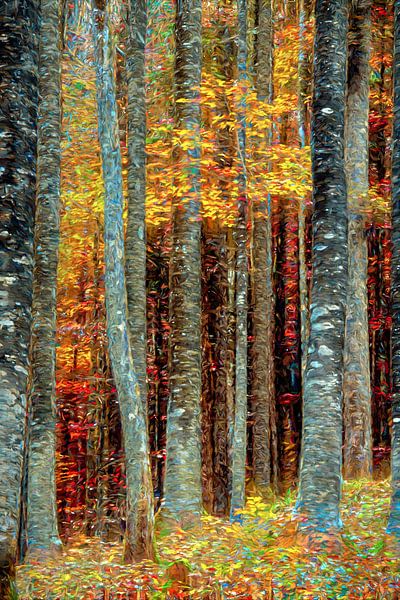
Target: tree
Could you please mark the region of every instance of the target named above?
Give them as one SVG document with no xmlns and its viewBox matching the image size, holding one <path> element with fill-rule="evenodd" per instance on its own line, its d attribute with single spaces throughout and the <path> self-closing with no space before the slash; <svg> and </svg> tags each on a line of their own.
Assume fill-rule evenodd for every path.
<svg viewBox="0 0 400 600">
<path fill-rule="evenodd" d="M 365 234 L 365 215 L 368 192 L 368 120 L 369 98 L 369 60 L 371 41 L 371 0 L 359 0 L 352 3 L 349 24 L 347 111 L 345 134 L 345 152 L 347 183 L 348 230 L 348 282 L 344 360 L 343 400 L 344 404 L 344 473 L 347 478 L 371 476 L 372 466 L 371 398 L 368 318 L 367 276 L 368 258 L 367 240 Z"/>
<path fill-rule="evenodd" d="M 344 128 L 347 44 L 347 0 L 316 0 L 316 23 L 312 141 L 313 201 L 314 205 L 313 226 L 313 276 L 311 302 L 310 333 L 304 388 L 303 419 L 303 429 L 298 509 L 305 517 L 305 527 L 327 530 L 340 527 L 339 504 L 341 493 L 342 433 L 342 389 L 343 355 L 347 278 L 347 235 L 346 182 L 344 168 Z"/>
<path fill-rule="evenodd" d="M 180 141 L 175 150 L 175 189 L 172 211 L 173 226 L 170 271 L 170 395 L 167 419 L 167 451 L 165 485 L 165 513 L 182 523 L 198 517 L 201 512 L 201 443 L 200 420 L 201 376 L 201 328 L 200 183 L 200 107 L 199 98 L 201 74 L 201 0 L 180 0 L 176 6 L 175 39 L 176 48 L 175 75 L 175 116 L 177 131 Z"/>
<path fill-rule="evenodd" d="M 33 262 L 33 232 L 36 172 L 37 74 L 38 3 L 34 0 L 17 3 L 7 0 L 0 5 L 0 32 L 2 43 L 0 70 L 1 89 L 0 126 L 2 133 L 0 145 L 0 187 L 1 203 L 0 234 L 0 451 L 0 476 L 3 489 L 0 500 L 0 597 L 8 598 L 10 580 L 13 576 L 17 545 L 26 407 L 26 392 L 29 362 L 28 358 L 31 317 Z"/>
<path fill-rule="evenodd" d="M 394 0 L 394 56 L 393 65 L 394 107 L 393 130 L 392 173 L 392 268 L 391 272 L 392 278 L 392 316 L 393 320 L 392 335 L 392 374 L 393 378 L 392 389 L 393 398 L 392 403 L 392 453 L 391 462 L 392 484 L 392 497 L 388 531 L 396 536 L 396 540 L 400 540 L 400 0 Z"/>
<path fill-rule="evenodd" d="M 42 0 L 41 5 L 39 56 L 39 96 L 36 209 L 35 219 L 34 268 L 32 314 L 30 413 L 28 440 L 27 542 L 30 550 L 51 550 L 60 545 L 57 520 L 55 478 L 55 382 L 56 356 L 55 352 L 57 275 L 59 236 L 60 180 L 61 92 L 59 0 Z"/>
<path fill-rule="evenodd" d="M 310 105 L 309 97 L 311 93 L 312 69 L 312 56 L 308 51 L 306 34 L 310 23 L 313 7 L 313 0 L 300 0 L 299 25 L 299 30 L 300 36 L 299 47 L 298 85 L 299 107 L 298 114 L 300 147 L 303 147 L 310 144 Z M 301 327 L 301 366 L 302 384 L 305 371 L 307 351 L 307 343 L 309 332 L 309 289 L 307 277 L 306 250 L 306 197 L 299 201 L 299 211 L 298 215 L 299 229 L 299 281 L 300 303 Z"/>
<path fill-rule="evenodd" d="M 146 132 L 145 73 L 145 52 L 147 13 L 145 0 L 130 0 L 128 15 L 128 36 L 126 69 L 128 92 L 127 119 L 128 151 L 128 211 L 125 249 L 126 253 L 126 275 L 129 335 L 135 373 L 138 379 L 140 395 L 143 405 L 142 409 L 146 420 L 146 426 L 148 430 L 147 413 L 146 350 L 147 339 L 146 304 L 146 234 L 145 211 L 146 185 L 146 156 L 145 152 Z M 154 502 L 149 459 L 142 463 L 140 511 L 140 526 L 142 530 L 138 543 L 142 546 L 135 549 L 137 553 L 150 557 L 154 523 Z M 148 434 L 146 434 L 146 445 L 148 445 Z"/>
<path fill-rule="evenodd" d="M 100 144 L 105 197 L 104 219 L 105 269 L 105 293 L 108 343 L 112 369 L 120 406 L 126 465 L 127 506 L 126 515 L 125 560 L 153 557 L 153 527 L 151 478 L 148 449 L 147 419 L 139 381 L 135 370 L 129 338 L 128 323 L 128 309 L 125 274 L 122 177 L 114 72 L 114 55 L 110 35 L 107 5 L 101 0 L 94 0 L 93 13 L 98 117 L 98 132 Z"/>
<path fill-rule="evenodd" d="M 254 339 L 252 347 L 252 367 L 253 375 L 251 389 L 251 403 L 253 418 L 253 459 L 254 479 L 258 488 L 265 491 L 276 477 L 277 461 L 277 452 L 274 377 L 274 319 L 275 305 L 272 281 L 272 242 L 270 198 L 260 198 L 256 196 L 254 202 L 253 257 L 254 272 L 252 277 L 253 303 L 253 317 Z M 259 0 L 256 5 L 256 16 L 257 34 L 255 48 L 255 82 L 258 100 L 271 104 L 273 99 L 273 25 L 271 0 Z M 266 129 L 264 143 L 270 142 L 271 132 Z M 264 160 L 264 156 L 260 155 L 259 160 Z"/>
<path fill-rule="evenodd" d="M 237 219 L 235 235 L 236 249 L 236 336 L 235 361 L 235 393 L 234 416 L 232 439 L 232 480 L 231 503 L 230 509 L 232 517 L 236 511 L 244 507 L 245 501 L 246 452 L 247 442 L 247 329 L 248 307 L 247 299 L 248 291 L 248 269 L 247 238 L 248 212 L 246 160 L 246 120 L 247 66 L 247 0 L 238 0 L 238 36 L 237 40 L 238 48 L 237 54 L 238 76 L 241 96 L 238 111 L 238 145 L 239 163 L 237 213 Z"/>
</svg>

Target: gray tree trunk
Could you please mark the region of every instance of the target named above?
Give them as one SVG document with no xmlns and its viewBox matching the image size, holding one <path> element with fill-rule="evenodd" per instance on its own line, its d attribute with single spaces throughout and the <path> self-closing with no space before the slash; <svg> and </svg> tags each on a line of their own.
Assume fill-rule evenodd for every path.
<svg viewBox="0 0 400 600">
<path fill-rule="evenodd" d="M 146 113 L 145 90 L 145 48 L 147 17 L 146 4 L 145 0 L 131 0 L 129 4 L 128 21 L 128 37 L 126 67 L 127 84 L 128 88 L 127 122 L 128 138 L 128 215 L 125 247 L 126 255 L 126 277 L 130 342 L 135 372 L 137 376 L 147 431 L 148 425 L 146 366 L 147 322 L 146 317 L 146 235 L 145 212 L 146 184 Z M 138 510 L 138 524 L 142 530 L 134 551 L 136 556 L 151 557 L 153 553 L 154 505 L 150 463 L 147 459 L 142 465 L 141 494 Z M 148 434 L 146 434 L 146 444 L 148 444 Z"/>
<path fill-rule="evenodd" d="M 247 440 L 247 327 L 248 305 L 247 301 L 248 287 L 247 227 L 248 221 L 246 159 L 246 105 L 244 99 L 239 108 L 238 137 L 239 166 L 237 212 L 237 220 L 235 233 L 236 251 L 236 283 L 235 287 L 236 295 L 236 337 L 235 360 L 235 396 L 232 444 L 232 483 L 230 513 L 233 518 L 235 511 L 242 509 L 245 503 L 246 456 Z M 238 0 L 238 49 L 237 56 L 239 85 L 245 86 L 247 78 L 247 0 Z"/>
<path fill-rule="evenodd" d="M 58 0 L 42 0 L 41 7 L 39 54 L 39 103 L 36 212 L 35 217 L 34 270 L 32 314 L 31 359 L 30 417 L 28 440 L 27 542 L 29 551 L 54 550 L 61 544 L 58 534 L 55 476 L 56 414 L 55 400 L 56 368 L 56 306 L 59 235 L 60 181 L 61 98 L 60 19 Z"/>
<path fill-rule="evenodd" d="M 392 171 L 392 272 L 392 316 L 393 320 L 392 335 L 392 366 L 393 388 L 392 411 L 392 454 L 391 458 L 392 494 L 390 516 L 388 526 L 388 532 L 394 535 L 400 544 L 400 0 L 395 0 L 394 5 L 394 111 L 393 134 Z"/>
<path fill-rule="evenodd" d="M 127 502 L 125 548 L 125 560 L 152 555 L 152 518 L 150 508 L 153 502 L 148 449 L 147 420 L 139 382 L 135 369 L 129 340 L 128 321 L 128 308 L 125 275 L 125 260 L 123 214 L 122 172 L 117 113 L 116 94 L 114 76 L 114 53 L 110 38 L 108 10 L 103 0 L 94 0 L 93 13 L 98 115 L 98 132 L 100 144 L 105 197 L 105 223 L 104 227 L 105 259 L 105 293 L 108 343 L 112 369 L 118 396 L 123 434 L 126 468 Z"/>
<path fill-rule="evenodd" d="M 175 148 L 175 159 L 180 171 L 176 187 L 187 190 L 181 197 L 174 197 L 172 219 L 173 223 L 170 271 L 170 395 L 167 419 L 167 449 L 165 487 L 165 505 L 164 514 L 183 524 L 187 524 L 199 518 L 202 508 L 201 469 L 201 435 L 200 412 L 201 390 L 201 316 L 200 181 L 200 103 L 199 92 L 201 76 L 201 0 L 178 0 L 176 8 L 175 37 L 176 48 L 175 79 L 175 117 L 178 130 L 186 132 L 189 148 L 184 150 L 182 146 Z"/>
<path fill-rule="evenodd" d="M 347 201 L 349 220 L 348 243 L 348 282 L 344 363 L 343 397 L 344 407 L 344 474 L 346 478 L 355 478 L 372 476 L 372 444 L 371 401 L 367 286 L 368 251 L 365 233 L 365 214 L 368 197 L 368 124 L 369 102 L 369 61 L 371 42 L 371 0 L 359 0 L 352 5 L 349 24 L 347 112 L 345 134 L 345 150 L 347 185 Z"/>
<path fill-rule="evenodd" d="M 13 576 L 16 559 L 25 425 L 29 343 L 31 315 L 33 261 L 33 230 L 36 175 L 37 77 L 38 5 L 37 0 L 25 0 L 17 3 L 13 0 L 4 0 L 0 5 L 0 37 L 1 41 L 0 86 L 1 97 L 0 112 L 0 129 L 2 133 L 0 140 L 0 273 L 0 478 L 2 489 L 0 496 L 0 597 L 7 599 L 9 594 L 9 578 Z"/>
<path fill-rule="evenodd" d="M 276 417 L 274 407 L 275 398 L 274 373 L 274 333 L 275 301 L 272 282 L 273 278 L 272 252 L 271 211 L 269 198 L 255 198 L 254 205 L 253 238 L 253 265 L 254 269 L 252 277 L 253 305 L 253 321 L 254 339 L 252 349 L 252 367 L 253 373 L 251 391 L 251 407 L 253 418 L 253 466 L 254 480 L 259 491 L 266 491 L 272 482 L 277 480 L 277 454 Z M 273 99 L 273 21 L 271 0 L 258 0 L 256 5 L 257 19 L 257 32 L 255 54 L 255 69 L 256 87 L 258 99 L 270 104 Z M 265 131 L 265 140 L 267 144 L 271 139 L 271 131 Z M 260 155 L 259 160 L 264 160 Z"/>
<path fill-rule="evenodd" d="M 342 435 L 342 391 L 343 357 L 347 282 L 347 205 L 346 182 L 344 167 L 344 128 L 347 44 L 347 0 L 316 0 L 316 24 L 312 137 L 313 153 L 312 157 L 314 210 L 313 219 L 313 277 L 311 303 L 310 332 L 304 387 L 303 418 L 303 429 L 298 510 L 305 517 L 304 528 L 327 530 L 340 527 L 339 503 L 341 495 Z"/>
<path fill-rule="evenodd" d="M 298 115 L 300 148 L 310 144 L 310 116 L 309 97 L 311 92 L 312 70 L 312 54 L 307 46 L 307 42 L 306 35 L 312 13 L 312 0 L 300 0 L 299 29 L 300 34 L 299 47 L 299 65 L 298 70 L 299 102 Z M 306 197 L 300 202 L 298 215 L 299 229 L 298 233 L 299 239 L 299 283 L 300 305 L 301 335 L 301 366 L 302 386 L 304 383 L 304 377 L 306 365 L 307 350 L 309 330 L 309 289 L 307 277 L 306 252 Z"/>
</svg>

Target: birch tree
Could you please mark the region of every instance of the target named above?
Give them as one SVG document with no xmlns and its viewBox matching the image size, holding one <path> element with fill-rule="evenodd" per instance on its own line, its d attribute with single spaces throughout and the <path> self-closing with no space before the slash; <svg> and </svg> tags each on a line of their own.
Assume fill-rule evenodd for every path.
<svg viewBox="0 0 400 600">
<path fill-rule="evenodd" d="M 10 591 L 10 579 L 14 574 L 17 548 L 26 407 L 26 395 L 29 361 L 29 342 L 31 323 L 32 284 L 33 270 L 33 232 L 36 174 L 37 106 L 38 102 L 37 81 L 38 4 L 36 0 L 27 0 L 17 3 L 12 0 L 6 0 L 0 4 L 0 31 L 2 59 L 0 63 L 0 87 L 2 100 L 0 106 L 0 189 L 1 205 L 0 228 L 0 479 L 2 483 L 2 492 L 0 496 L 0 597 L 8 599 Z"/>
<path fill-rule="evenodd" d="M 313 275 L 311 299 L 310 332 L 304 387 L 303 416 L 303 429 L 298 509 L 305 517 L 305 526 L 312 529 L 327 530 L 340 527 L 339 504 L 341 493 L 342 438 L 342 384 L 345 317 L 347 282 L 347 200 L 344 164 L 344 128 L 347 44 L 347 0 L 316 0 L 316 23 L 312 136 L 312 160 L 314 213 L 313 218 Z"/>
<path fill-rule="evenodd" d="M 188 523 L 198 518 L 202 510 L 201 469 L 201 435 L 200 412 L 201 390 L 201 298 L 200 147 L 201 20 L 201 0 L 178 0 L 176 7 L 175 36 L 175 125 L 181 141 L 175 148 L 176 190 L 172 210 L 172 250 L 170 268 L 170 393 L 167 418 L 167 446 L 164 513 L 181 523 Z"/>
<path fill-rule="evenodd" d="M 56 360 L 56 305 L 60 210 L 61 69 L 60 58 L 60 17 L 58 0 L 42 0 L 41 7 L 39 57 L 39 119 L 38 124 L 37 187 L 35 224 L 34 267 L 31 346 L 32 380 L 30 392 L 30 418 L 28 440 L 27 542 L 29 550 L 51 550 L 60 546 L 57 520 L 55 474 L 55 433 L 56 419 L 55 408 Z"/>
<path fill-rule="evenodd" d="M 95 54 L 98 119 L 98 127 L 105 196 L 104 218 L 105 270 L 105 294 L 108 344 L 113 374 L 117 391 L 121 415 L 126 466 L 126 489 L 127 499 L 125 548 L 124 553 L 126 561 L 153 557 L 153 525 L 151 479 L 148 448 L 147 419 L 139 381 L 134 365 L 129 338 L 128 321 L 128 305 L 126 288 L 123 213 L 122 173 L 114 73 L 114 53 L 110 35 L 109 16 L 106 3 L 102 0 L 93 0 L 93 23 Z"/>
</svg>

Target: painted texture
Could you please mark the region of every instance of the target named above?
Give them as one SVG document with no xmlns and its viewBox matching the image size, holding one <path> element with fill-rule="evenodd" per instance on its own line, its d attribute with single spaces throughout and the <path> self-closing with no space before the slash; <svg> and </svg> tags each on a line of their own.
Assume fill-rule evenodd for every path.
<svg viewBox="0 0 400 600">
<path fill-rule="evenodd" d="M 57 0 L 42 0 L 41 7 L 39 56 L 39 117 L 38 124 L 37 187 L 35 221 L 34 266 L 31 343 L 31 385 L 29 399 L 27 529 L 28 550 L 52 550 L 60 546 L 57 521 L 55 476 L 56 424 L 56 326 L 57 278 L 60 214 L 61 67 L 59 21 L 59 5 Z"/>
<path fill-rule="evenodd" d="M 33 260 L 33 231 L 36 173 L 36 138 L 38 93 L 37 88 L 38 3 L 34 0 L 26 0 L 21 2 L 5 1 L 0 6 L 0 18 L 1 54 L 0 67 L 1 81 L 0 128 L 2 133 L 0 143 L 0 333 L 0 474 L 3 492 L 0 497 L 0 596 L 7 597 L 8 575 L 14 571 L 16 558 L 25 424 L 27 377 L 29 368 L 28 356 L 31 315 Z"/>
<path fill-rule="evenodd" d="M 153 502 L 150 476 L 146 414 L 140 388 L 140 384 L 135 369 L 129 340 L 128 319 L 128 307 L 125 276 L 122 177 L 122 170 L 118 127 L 115 82 L 113 77 L 114 61 L 113 45 L 110 39 L 109 24 L 109 17 L 106 6 L 100 1 L 93 4 L 93 28 L 95 48 L 98 120 L 98 131 L 101 153 L 105 198 L 104 215 L 105 291 L 108 345 L 114 379 L 117 391 L 122 425 L 126 470 L 126 527 L 124 555 L 128 561 L 135 557 L 152 556 L 152 514 L 148 511 Z M 144 529 L 143 519 L 147 525 Z"/>
<path fill-rule="evenodd" d="M 392 177 L 392 223 L 393 227 L 392 240 L 393 245 L 392 266 L 392 302 L 393 318 L 392 341 L 393 389 L 392 412 L 392 455 L 391 459 L 392 491 L 391 509 L 388 530 L 396 536 L 398 542 L 400 538 L 400 2 L 395 1 L 394 32 L 394 109 L 393 132 Z"/>
<path fill-rule="evenodd" d="M 342 435 L 342 385 L 345 314 L 347 283 L 347 219 L 346 208 L 347 200 L 344 167 L 344 124 L 346 69 L 347 3 L 342 0 L 318 0 L 316 4 L 316 24 L 312 134 L 313 204 L 313 275 L 310 312 L 310 333 L 304 387 L 303 412 L 303 430 L 298 509 L 306 518 L 305 527 L 323 530 L 340 527 L 339 505 L 341 493 Z"/>
<path fill-rule="evenodd" d="M 165 486 L 165 513 L 182 522 L 198 518 L 202 510 L 200 410 L 201 392 L 201 308 L 200 237 L 201 233 L 200 200 L 200 101 L 201 59 L 201 2 L 197 0 L 179 0 L 176 6 L 175 37 L 175 124 L 187 143 L 186 147 L 176 147 L 174 158 L 179 166 L 179 177 L 184 190 L 181 196 L 174 198 L 172 206 L 172 251 L 170 267 L 170 363 L 169 367 L 170 389 L 167 422 L 167 448 Z"/>
</svg>

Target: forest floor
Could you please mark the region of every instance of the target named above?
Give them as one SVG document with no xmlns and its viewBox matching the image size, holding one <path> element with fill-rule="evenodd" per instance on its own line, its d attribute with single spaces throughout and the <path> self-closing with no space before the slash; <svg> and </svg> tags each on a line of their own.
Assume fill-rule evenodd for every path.
<svg viewBox="0 0 400 600">
<path fill-rule="evenodd" d="M 359 599 L 400 600 L 400 560 L 385 532 L 390 502 L 390 486 L 388 481 L 359 481 L 345 484 L 342 507 L 343 530 L 340 546 L 328 552 L 306 549 L 304 542 L 294 535 L 295 523 L 293 512 L 295 497 L 294 492 L 265 504 L 258 497 L 250 498 L 239 522 L 231 522 L 208 516 L 203 518 L 201 527 L 190 531 L 158 532 L 159 564 L 144 562 L 131 566 L 124 565 L 121 560 L 122 545 L 102 543 L 95 539 L 80 539 L 59 557 L 42 564 L 26 564 L 18 567 L 17 586 L 19 600 L 117 600 L 183 598 L 221 599 L 225 598 L 291 600 L 307 598 L 320 600 Z M 187 587 L 178 581 L 186 581 Z"/>
</svg>

